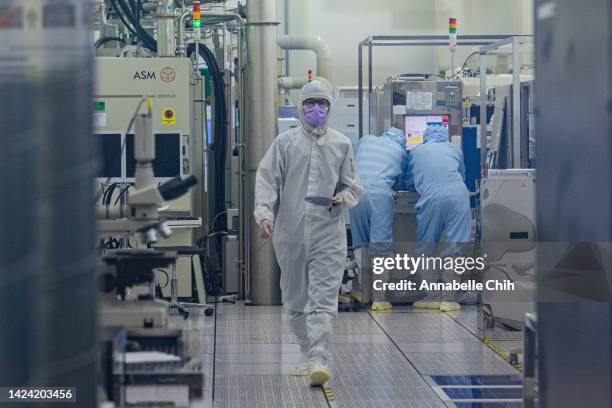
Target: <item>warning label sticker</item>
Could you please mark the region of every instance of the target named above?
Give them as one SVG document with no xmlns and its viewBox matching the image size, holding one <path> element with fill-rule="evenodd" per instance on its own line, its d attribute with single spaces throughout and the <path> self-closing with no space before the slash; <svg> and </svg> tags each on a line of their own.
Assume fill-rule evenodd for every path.
<svg viewBox="0 0 612 408">
<path fill-rule="evenodd" d="M 176 124 L 176 113 L 174 109 L 170 108 L 164 108 L 162 112 L 162 125 L 172 125 Z"/>
</svg>

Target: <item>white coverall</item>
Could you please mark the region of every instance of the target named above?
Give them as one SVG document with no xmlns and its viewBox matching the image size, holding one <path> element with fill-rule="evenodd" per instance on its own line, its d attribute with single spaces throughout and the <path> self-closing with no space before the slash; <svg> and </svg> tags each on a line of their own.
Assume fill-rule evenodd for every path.
<svg viewBox="0 0 612 408">
<path fill-rule="evenodd" d="M 258 168 L 256 178 L 254 215 L 259 225 L 265 219 L 274 221 L 273 245 L 281 271 L 280 283 L 285 315 L 294 334 L 298 339 L 304 357 L 313 365 L 325 365 L 328 358 L 327 346 L 332 330 L 332 320 L 337 312 L 337 298 L 342 279 L 347 247 L 343 209 L 353 207 L 357 204 L 362 190 L 354 164 L 353 148 L 349 139 L 340 133 L 327 127 L 327 123 L 314 128 L 305 123 L 302 104 L 307 98 L 327 99 L 331 106 L 332 94 L 319 80 L 306 84 L 302 91 L 298 110 L 302 126 L 280 134 L 268 149 Z M 318 196 L 331 198 L 336 195 L 343 198 L 343 204 L 331 207 L 319 206 L 306 202 L 305 197 Z M 276 218 L 273 210 L 278 203 Z"/>
</svg>

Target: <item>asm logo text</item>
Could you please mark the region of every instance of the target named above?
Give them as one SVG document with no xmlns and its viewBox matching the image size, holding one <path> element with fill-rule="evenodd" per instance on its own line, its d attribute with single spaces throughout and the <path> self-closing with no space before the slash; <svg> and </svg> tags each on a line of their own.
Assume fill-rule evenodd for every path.
<svg viewBox="0 0 612 408">
<path fill-rule="evenodd" d="M 134 73 L 133 78 L 134 79 L 145 80 L 156 79 L 156 73 L 154 72 L 148 71 L 142 70 L 144 71 L 138 71 Z"/>
</svg>

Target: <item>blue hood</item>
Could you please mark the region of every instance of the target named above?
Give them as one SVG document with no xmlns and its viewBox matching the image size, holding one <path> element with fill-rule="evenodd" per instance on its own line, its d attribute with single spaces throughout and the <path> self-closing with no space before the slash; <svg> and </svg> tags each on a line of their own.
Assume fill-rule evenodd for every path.
<svg viewBox="0 0 612 408">
<path fill-rule="evenodd" d="M 425 142 L 448 142 L 448 130 L 446 127 L 438 125 L 430 125 L 425 129 L 424 136 Z"/>
<path fill-rule="evenodd" d="M 405 135 L 403 131 L 394 127 L 390 127 L 384 131 L 383 136 L 390 138 L 400 145 L 404 150 L 406 146 L 406 139 Z"/>
</svg>

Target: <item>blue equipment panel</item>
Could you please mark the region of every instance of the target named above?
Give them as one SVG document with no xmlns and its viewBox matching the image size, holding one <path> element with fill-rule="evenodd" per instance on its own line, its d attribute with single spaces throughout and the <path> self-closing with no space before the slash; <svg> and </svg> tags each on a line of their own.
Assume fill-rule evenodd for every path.
<svg viewBox="0 0 612 408">
<path fill-rule="evenodd" d="M 434 375 L 430 377 L 439 385 L 443 387 L 448 386 L 458 386 L 481 385 L 485 386 L 500 385 L 521 385 L 522 381 L 521 377 L 517 375 Z"/>
<path fill-rule="evenodd" d="M 470 193 L 474 193 L 476 190 L 476 182 L 480 180 L 480 148 L 477 147 L 477 127 L 463 127 L 462 148 L 464 157 L 465 169 L 465 182 Z M 471 195 L 470 202 L 472 208 L 475 208 L 475 197 Z"/>
</svg>

